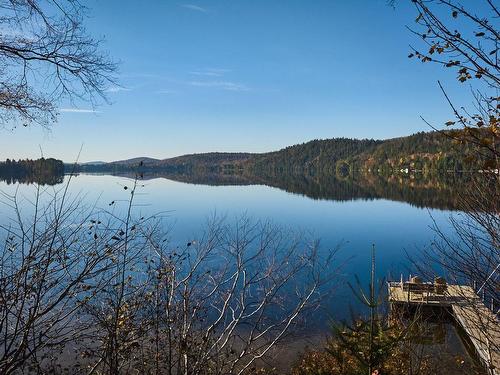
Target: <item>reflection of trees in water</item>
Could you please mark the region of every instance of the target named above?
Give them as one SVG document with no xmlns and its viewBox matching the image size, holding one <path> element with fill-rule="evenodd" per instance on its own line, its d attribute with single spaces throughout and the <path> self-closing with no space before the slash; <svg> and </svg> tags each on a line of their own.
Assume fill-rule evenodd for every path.
<svg viewBox="0 0 500 375">
<path fill-rule="evenodd" d="M 375 199 L 386 199 L 407 202 L 418 207 L 428 207 L 444 209 L 452 209 L 457 208 L 456 195 L 462 184 L 453 176 L 443 176 L 432 178 L 428 178 L 421 176 L 415 176 L 411 177 L 398 175 L 384 176 L 372 174 L 350 176 L 342 179 L 332 175 L 289 177 L 282 179 L 277 176 L 270 181 L 274 186 L 281 187 L 288 191 L 303 194 L 314 199 L 328 199 L 344 201 L 360 199 L 370 200 Z"/>
<path fill-rule="evenodd" d="M 253 174 L 240 171 L 215 171 L 180 172 L 154 171 L 145 172 L 142 176 L 145 180 L 157 178 L 164 178 L 185 183 L 218 186 L 224 186 L 265 185 L 318 200 L 344 201 L 386 199 L 394 201 L 406 202 L 420 208 L 434 208 L 448 210 L 456 210 L 460 208 L 460 195 L 471 189 L 478 178 L 483 180 L 484 176 L 470 173 L 418 174 L 399 174 L 385 175 L 373 173 L 332 174 L 272 173 Z M 62 183 L 64 176 L 60 174 L 55 174 L 7 176 L 0 173 L 0 181 L 4 181 L 8 184 L 23 183 L 29 184 L 36 183 L 44 185 L 54 185 Z M 136 174 L 132 172 L 112 173 L 116 176 L 135 178 Z M 492 190 L 499 187 L 492 186 Z M 111 173 L 102 172 L 103 175 Z"/>
<path fill-rule="evenodd" d="M 0 181 L 4 182 L 8 185 L 21 183 L 22 184 L 32 184 L 49 185 L 51 186 L 63 183 L 64 178 L 64 174 L 60 174 L 54 175 L 50 174 L 38 176 L 28 175 L 21 175 L 17 176 L 9 175 L 4 175 L 0 174 Z"/>
<path fill-rule="evenodd" d="M 355 174 L 344 177 L 323 174 L 317 175 L 283 176 L 278 175 L 261 177 L 263 182 L 272 186 L 278 187 L 290 192 L 302 194 L 314 199 L 324 199 L 344 201 L 360 199 L 370 200 L 375 199 L 386 199 L 405 202 L 418 207 L 426 207 L 442 209 L 457 209 L 458 205 L 457 196 L 467 187 L 474 176 L 470 174 L 451 174 L 433 175 L 413 174 L 382 175 L 369 173 L 367 174 Z"/>
<path fill-rule="evenodd" d="M 474 179 L 482 177 L 475 174 L 467 173 L 426 174 L 402 174 L 384 175 L 372 173 L 355 173 L 347 175 L 323 174 L 294 174 L 284 173 L 262 174 L 202 172 L 194 173 L 149 173 L 144 175 L 145 179 L 162 177 L 177 181 L 195 184 L 218 185 L 249 185 L 260 184 L 278 188 L 291 193 L 300 194 L 313 199 L 333 200 L 338 201 L 386 199 L 396 201 L 406 202 L 416 207 L 455 210 L 459 208 L 459 196 L 473 185 Z"/>
<path fill-rule="evenodd" d="M 148 172 L 140 176 L 144 179 L 163 178 L 185 183 L 218 186 L 240 186 L 261 184 L 261 182 L 257 181 L 254 176 L 239 173 L 225 172 L 208 172 L 205 171 L 201 172 L 188 172 L 182 173 L 178 172 L 174 173 L 162 172 Z M 136 174 L 128 173 L 122 174 L 114 174 L 126 177 L 134 178 Z"/>
<path fill-rule="evenodd" d="M 64 165 L 62 161 L 51 158 L 41 158 L 34 160 L 26 159 L 17 161 L 8 159 L 4 162 L 0 162 L 0 181 L 5 181 L 8 185 L 20 183 L 28 184 L 53 185 L 62 183 L 64 178 Z"/>
</svg>

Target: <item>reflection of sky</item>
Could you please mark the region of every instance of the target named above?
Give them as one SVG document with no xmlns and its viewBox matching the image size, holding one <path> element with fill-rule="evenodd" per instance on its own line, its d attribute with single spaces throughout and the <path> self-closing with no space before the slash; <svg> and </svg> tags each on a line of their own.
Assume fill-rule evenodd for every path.
<svg viewBox="0 0 500 375">
<path fill-rule="evenodd" d="M 255 219 L 268 219 L 277 224 L 308 233 L 314 238 L 320 238 L 322 250 L 333 249 L 340 241 L 346 241 L 339 255 L 341 259 L 351 258 L 344 269 L 345 274 L 350 281 L 356 273 L 366 285 L 370 264 L 370 251 L 372 242 L 376 245 L 378 278 L 387 277 L 390 272 L 399 279 L 399 272 L 405 272 L 406 257 L 405 250 L 412 252 L 429 243 L 434 234 L 428 228 L 432 224 L 431 213 L 437 222 L 445 225 L 449 212 L 420 209 L 404 203 L 385 200 L 340 202 L 315 200 L 264 186 L 215 186 L 193 185 L 162 179 L 143 181 L 144 187 L 138 188 L 136 213 L 137 217 L 150 215 L 159 212 L 169 212 L 167 221 L 175 225 L 171 236 L 175 244 L 182 244 L 194 238 L 209 216 L 215 212 L 219 215 L 226 215 L 229 220 L 244 213 Z M 91 204 L 98 200 L 97 206 L 108 209 L 110 201 L 116 201 L 116 211 L 125 207 L 124 201 L 130 196 L 130 190 L 124 190 L 123 186 L 131 187 L 133 180 L 117 177 L 80 175 L 73 179 L 70 189 L 72 195 L 81 193 L 86 203 Z M 36 188 L 21 184 L 19 193 L 32 200 Z M 0 220 L 4 221 L 9 212 L 3 204 L 0 208 Z M 0 189 L 8 193 L 13 193 L 17 186 L 8 186 L 2 183 Z M 348 306 L 334 307 L 342 316 Z M 47 191 L 52 192 L 55 187 L 48 187 Z"/>
</svg>

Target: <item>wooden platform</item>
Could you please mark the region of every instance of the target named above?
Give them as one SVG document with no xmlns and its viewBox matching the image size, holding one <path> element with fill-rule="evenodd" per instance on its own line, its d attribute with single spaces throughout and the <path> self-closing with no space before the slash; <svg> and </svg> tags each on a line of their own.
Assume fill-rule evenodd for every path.
<svg viewBox="0 0 500 375">
<path fill-rule="evenodd" d="M 449 308 L 452 312 L 454 318 L 468 336 L 482 362 L 488 367 L 489 374 L 500 375 L 500 324 L 496 315 L 489 309 L 485 305 L 477 295 L 472 287 L 459 285 L 448 285 L 443 293 L 435 293 L 433 287 L 423 288 L 416 293 L 413 288 L 408 288 L 408 284 L 397 282 L 390 282 L 388 285 L 388 295 L 390 304 L 407 304 L 415 306 L 427 306 Z M 423 286 L 432 286 L 433 284 L 427 283 Z"/>
</svg>

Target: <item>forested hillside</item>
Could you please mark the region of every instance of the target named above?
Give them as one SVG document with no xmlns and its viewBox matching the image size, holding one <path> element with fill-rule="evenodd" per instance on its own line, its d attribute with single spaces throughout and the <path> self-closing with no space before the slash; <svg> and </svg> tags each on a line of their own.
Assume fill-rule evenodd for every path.
<svg viewBox="0 0 500 375">
<path fill-rule="evenodd" d="M 475 170 L 483 168 L 484 162 L 473 149 L 473 145 L 461 143 L 459 146 L 456 141 L 459 131 L 450 131 L 445 133 L 439 132 L 421 132 L 410 136 L 386 140 L 371 151 L 368 150 L 348 160 L 356 169 L 375 169 L 390 170 L 407 168 L 410 170 L 442 170 L 454 171 L 471 170 Z"/>
<path fill-rule="evenodd" d="M 15 183 L 15 182 L 47 184 L 52 185 L 61 182 L 64 174 L 64 163 L 60 160 L 49 158 L 42 158 L 34 160 L 26 159 L 17 161 L 8 159 L 4 162 L 0 162 L 0 179 L 4 180 L 8 183 Z"/>
<path fill-rule="evenodd" d="M 350 160 L 354 157 L 363 153 L 369 154 L 375 150 L 377 146 L 381 145 L 385 141 L 367 140 L 361 140 L 345 138 L 333 138 L 335 139 L 315 140 L 302 144 L 287 147 L 279 151 L 257 155 L 249 161 L 248 166 L 254 170 L 267 171 L 276 171 L 299 172 L 306 170 L 310 170 L 335 171 L 337 162 L 344 160 Z"/>
<path fill-rule="evenodd" d="M 467 145 L 462 145 L 458 148 L 454 140 L 456 132 L 421 132 L 410 136 L 391 139 L 382 141 L 376 140 L 360 140 L 343 138 L 322 140 L 315 140 L 302 144 L 288 147 L 279 151 L 255 156 L 248 164 L 252 170 L 263 172 L 284 172 L 295 173 L 300 172 L 347 173 L 351 170 L 367 170 L 383 172 L 391 172 L 403 170 L 444 171 L 452 171 L 475 170 L 482 168 L 482 161 L 475 153 L 469 152 Z M 468 155 L 476 155 L 472 158 Z"/>
<path fill-rule="evenodd" d="M 385 173 L 398 172 L 402 170 L 431 172 L 448 171 L 467 171 L 484 169 L 484 161 L 466 144 L 457 145 L 455 140 L 459 131 L 450 131 L 446 132 L 421 132 L 409 136 L 385 140 L 337 138 L 321 140 L 313 140 L 302 144 L 290 146 L 278 151 L 258 154 L 214 152 L 210 153 L 190 154 L 162 160 L 147 158 L 137 158 L 104 164 L 87 164 L 78 166 L 77 172 L 111 172 L 120 173 L 134 170 L 144 172 L 192 173 L 203 171 L 215 172 L 232 170 L 249 172 L 253 174 L 295 173 L 310 173 L 345 174 L 351 171 L 375 171 Z"/>
</svg>

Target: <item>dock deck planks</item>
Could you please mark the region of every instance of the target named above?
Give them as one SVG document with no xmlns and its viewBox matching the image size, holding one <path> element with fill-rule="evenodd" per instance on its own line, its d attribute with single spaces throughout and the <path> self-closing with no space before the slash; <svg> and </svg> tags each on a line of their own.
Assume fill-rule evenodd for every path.
<svg viewBox="0 0 500 375">
<path fill-rule="evenodd" d="M 448 285 L 443 294 L 437 294 L 431 291 L 417 292 L 404 290 L 402 282 L 390 282 L 388 285 L 389 303 L 416 305 L 449 308 L 451 308 L 454 318 L 468 336 L 481 360 L 489 367 L 490 374 L 500 375 L 500 325 L 497 316 L 485 306 L 472 287 L 459 285 Z"/>
</svg>

